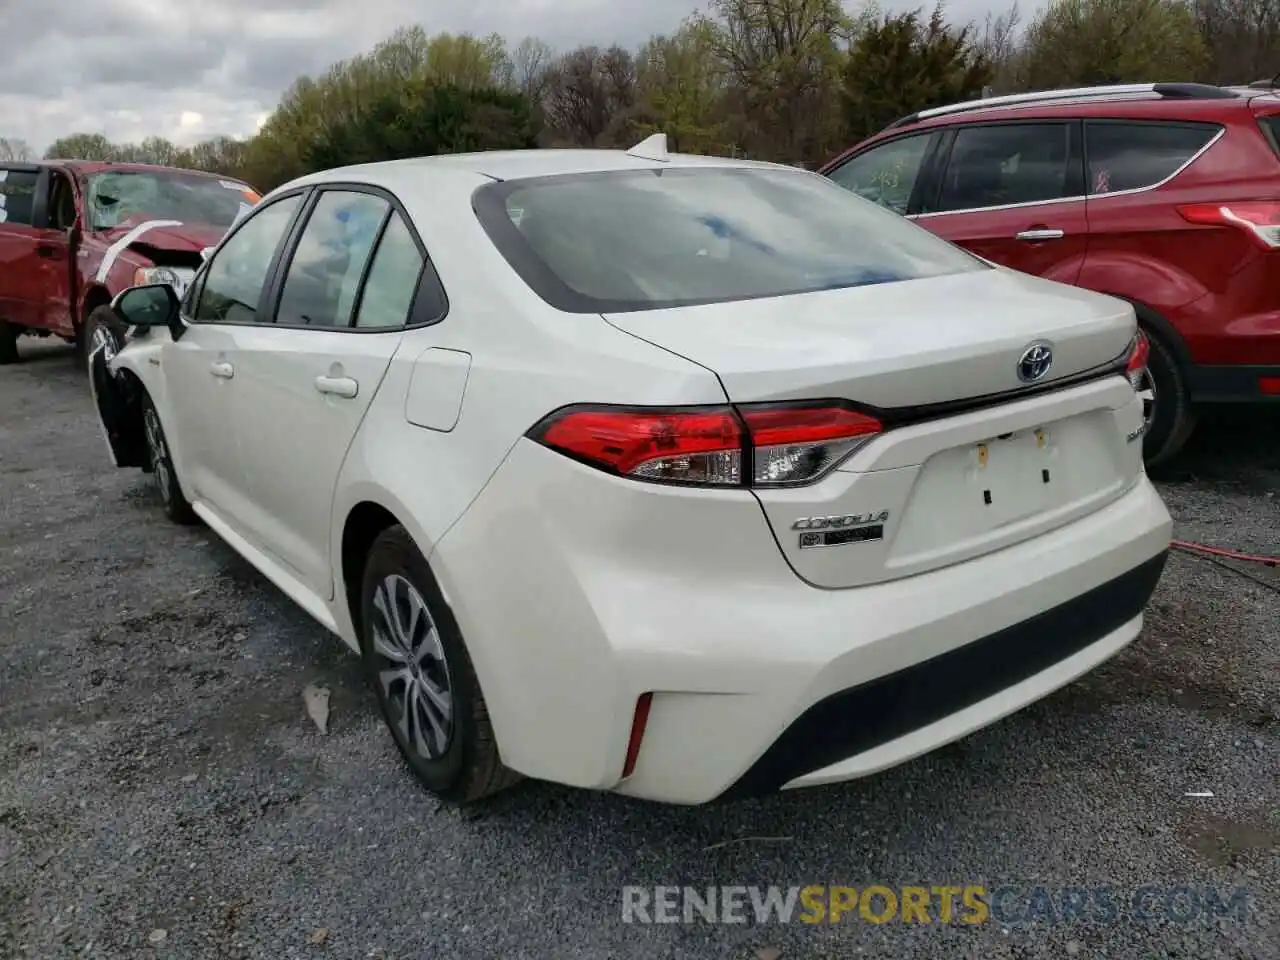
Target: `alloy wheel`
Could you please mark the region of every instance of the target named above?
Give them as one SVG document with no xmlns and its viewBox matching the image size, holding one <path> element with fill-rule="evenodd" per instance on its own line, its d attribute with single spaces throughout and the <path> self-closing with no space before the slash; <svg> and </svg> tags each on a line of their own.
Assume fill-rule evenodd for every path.
<svg viewBox="0 0 1280 960">
<path fill-rule="evenodd" d="M 169 503 L 171 499 L 169 460 L 165 438 L 155 410 L 149 407 L 144 413 L 144 425 L 151 466 L 159 486 L 161 495 L 165 503 Z"/>
<path fill-rule="evenodd" d="M 389 575 L 380 582 L 374 594 L 371 620 L 372 648 L 379 661 L 377 676 L 394 724 L 403 742 L 424 760 L 435 761 L 447 754 L 453 735 L 454 725 L 451 677 L 438 631 L 421 593 L 403 576 Z"/>
<path fill-rule="evenodd" d="M 1136 391 L 1143 404 L 1143 424 L 1146 431 L 1151 428 L 1156 409 L 1157 395 L 1155 381 L 1149 368 L 1143 370 L 1139 377 Z"/>
</svg>

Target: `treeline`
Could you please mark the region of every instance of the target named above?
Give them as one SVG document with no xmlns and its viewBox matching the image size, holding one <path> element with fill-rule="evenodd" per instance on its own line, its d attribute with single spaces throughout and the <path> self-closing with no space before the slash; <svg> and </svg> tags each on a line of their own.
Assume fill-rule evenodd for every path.
<svg viewBox="0 0 1280 960">
<path fill-rule="evenodd" d="M 1112 82 L 1173 79 L 1242 84 L 1280 71 L 1280 0 L 1055 0 L 1025 25 L 1016 4 L 977 23 L 953 24 L 942 8 L 890 15 L 871 5 L 850 16 L 838 0 L 713 0 L 708 13 L 691 15 L 670 34 L 653 37 L 636 50 L 587 46 L 561 53 L 532 36 L 512 45 L 499 36 L 430 34 L 420 27 L 403 28 L 369 52 L 335 64 L 323 76 L 298 78 L 256 135 L 244 141 L 222 136 L 186 149 L 155 137 L 138 144 L 113 144 L 97 134 L 75 134 L 51 144 L 47 157 L 130 160 L 191 167 L 238 176 L 265 190 L 312 169 L 441 152 L 544 146 L 624 146 L 660 130 L 679 151 L 723 153 L 813 165 L 907 112 L 990 93 Z M 0 154 L 26 146 L 0 139 Z"/>
</svg>

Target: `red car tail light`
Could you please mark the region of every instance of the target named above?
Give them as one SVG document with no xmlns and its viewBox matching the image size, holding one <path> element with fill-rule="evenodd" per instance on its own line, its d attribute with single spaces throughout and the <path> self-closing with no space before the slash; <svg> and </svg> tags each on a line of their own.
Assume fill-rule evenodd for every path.
<svg viewBox="0 0 1280 960">
<path fill-rule="evenodd" d="M 819 479 L 882 430 L 879 420 L 832 401 L 693 408 L 571 407 L 553 414 L 528 432 L 532 440 L 605 472 L 651 481 L 721 487 L 798 485 Z"/>
<path fill-rule="evenodd" d="M 1135 391 L 1141 389 L 1142 381 L 1147 371 L 1150 349 L 1149 341 L 1145 333 L 1140 330 L 1130 347 L 1126 367 L 1126 375 Z"/>
<path fill-rule="evenodd" d="M 1205 203 L 1181 205 L 1177 207 L 1179 214 L 1190 223 L 1217 226 L 1231 226 L 1248 231 L 1263 249 L 1270 250 L 1280 248 L 1280 201 L 1235 201 L 1223 204 Z"/>
<path fill-rule="evenodd" d="M 568 409 L 535 428 L 532 439 L 586 463 L 615 473 L 649 480 L 717 486 L 741 485 L 743 440 L 741 424 L 731 408 L 599 408 Z"/>
</svg>

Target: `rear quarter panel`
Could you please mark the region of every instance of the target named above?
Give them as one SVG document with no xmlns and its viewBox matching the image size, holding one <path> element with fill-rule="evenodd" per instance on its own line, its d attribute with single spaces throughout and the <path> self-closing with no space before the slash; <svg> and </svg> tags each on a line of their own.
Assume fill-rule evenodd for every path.
<svg viewBox="0 0 1280 960">
<path fill-rule="evenodd" d="M 402 200 L 422 237 L 448 297 L 449 311 L 441 322 L 406 333 L 344 461 L 333 501 L 331 556 L 335 558 L 336 598 L 346 596 L 340 565 L 342 533 L 351 510 L 362 501 L 379 504 L 401 521 L 429 560 L 447 595 L 458 596 L 459 586 L 451 582 L 448 556 L 434 552 L 437 544 L 473 502 L 526 431 L 552 411 L 572 403 L 724 403 L 725 396 L 716 377 L 704 368 L 611 327 L 600 315 L 565 314 L 546 305 L 524 283 L 492 245 L 470 208 L 471 190 L 488 180 L 455 171 L 432 171 L 438 184 L 424 184 L 419 174 L 384 184 Z M 435 428 L 410 423 L 409 396 L 417 362 L 432 347 L 470 355 L 455 422 L 445 417 Z M 356 636 L 346 606 L 339 600 L 332 611 L 342 630 Z M 483 681 L 487 651 L 472 649 Z"/>
</svg>

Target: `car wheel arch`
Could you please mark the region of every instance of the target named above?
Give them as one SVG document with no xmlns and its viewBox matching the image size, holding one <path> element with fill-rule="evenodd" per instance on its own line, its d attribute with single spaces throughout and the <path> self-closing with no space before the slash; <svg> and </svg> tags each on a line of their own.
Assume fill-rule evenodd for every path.
<svg viewBox="0 0 1280 960">
<path fill-rule="evenodd" d="M 358 635 L 361 618 L 360 606 L 361 602 L 360 592 L 364 566 L 370 550 L 379 535 L 388 528 L 402 523 L 391 510 L 380 503 L 370 500 L 362 500 L 352 506 L 345 516 L 339 542 L 340 546 L 338 571 L 341 581 L 341 594 L 353 627 Z"/>
<path fill-rule="evenodd" d="M 96 283 L 91 283 L 86 288 L 81 300 L 81 307 L 77 321 L 77 329 L 81 328 L 88 317 L 94 310 L 111 304 L 113 298 L 109 290 L 105 287 Z"/>
</svg>

